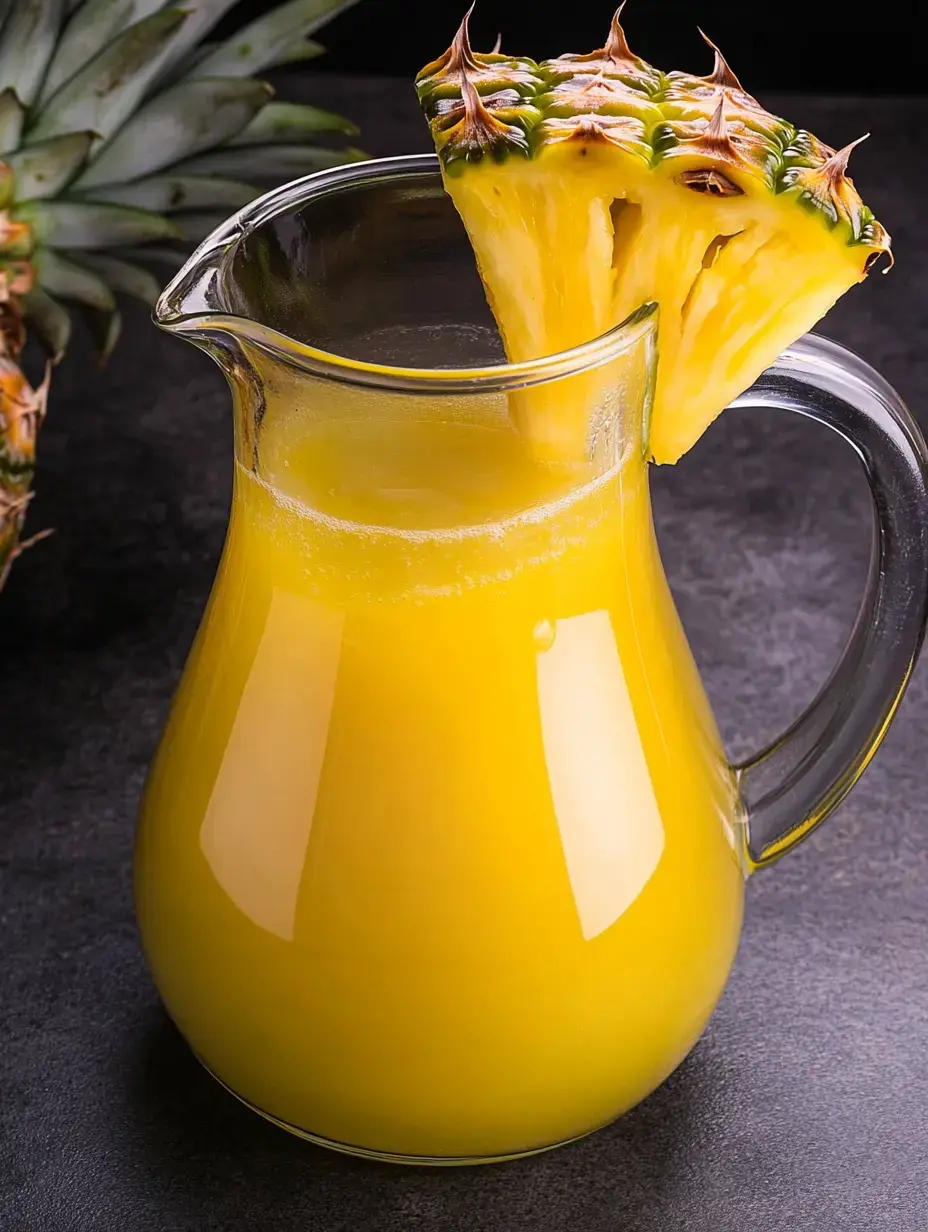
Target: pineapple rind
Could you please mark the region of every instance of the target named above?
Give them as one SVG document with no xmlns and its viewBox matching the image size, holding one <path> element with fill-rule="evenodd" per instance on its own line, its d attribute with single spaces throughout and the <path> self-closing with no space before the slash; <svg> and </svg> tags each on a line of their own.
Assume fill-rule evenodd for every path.
<svg viewBox="0 0 928 1232">
<path fill-rule="evenodd" d="M 628 138 L 651 167 L 682 157 L 721 168 L 745 191 L 787 192 L 802 182 L 802 172 L 821 169 L 836 152 L 813 135 L 768 112 L 730 76 L 695 77 L 681 72 L 662 73 L 636 58 L 618 65 L 607 57 L 606 48 L 587 57 L 567 56 L 540 62 L 522 57 L 475 53 L 467 47 L 463 75 L 475 89 L 488 114 L 516 132 L 493 147 L 497 161 L 505 153 L 521 157 L 542 155 L 552 143 L 572 139 L 589 143 L 610 141 L 608 120 L 625 119 Z M 423 69 L 416 79 L 417 92 L 447 174 L 462 172 L 459 162 L 478 162 L 486 151 L 474 147 L 462 94 L 462 60 L 453 44 L 449 52 Z M 795 196 L 849 243 L 885 250 L 889 241 L 869 210 L 856 199 L 868 228 L 856 227 L 846 218 L 836 214 L 831 200 L 800 191 Z M 735 163 L 709 135 L 711 120 L 720 106 Z"/>
</svg>

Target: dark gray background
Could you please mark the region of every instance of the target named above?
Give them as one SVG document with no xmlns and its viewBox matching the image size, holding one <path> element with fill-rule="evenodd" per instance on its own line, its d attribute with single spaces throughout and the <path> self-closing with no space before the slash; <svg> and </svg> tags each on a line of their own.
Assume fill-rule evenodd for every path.
<svg viewBox="0 0 928 1232">
<path fill-rule="evenodd" d="M 878 4 L 838 3 L 834 0 L 776 0 L 775 4 L 736 4 L 729 0 L 629 0 L 622 17 L 632 51 L 661 68 L 708 73 L 713 59 L 698 35 L 698 25 L 717 43 L 748 90 L 779 89 L 866 94 L 923 94 L 928 92 L 928 9 L 923 0 L 880 0 Z M 380 73 L 408 79 L 447 48 L 471 0 L 360 0 L 313 36 L 329 50 L 326 58 L 308 64 L 306 72 Z M 505 52 L 540 59 L 571 52 L 585 53 L 603 45 L 617 0 L 594 0 L 530 3 L 525 0 L 477 0 L 470 24 L 475 49 L 489 51 L 500 31 Z M 241 0 L 218 27 L 224 36 L 269 8 L 268 0 Z"/>
<path fill-rule="evenodd" d="M 795 854 L 751 881 L 743 946 L 728 991 L 702 1042 L 671 1080 L 623 1121 L 577 1145 L 529 1161 L 470 1171 L 407 1170 L 346 1160 L 291 1139 L 237 1105 L 198 1068 L 162 1012 L 140 956 L 132 915 L 130 868 L 134 814 L 146 767 L 205 599 L 223 538 L 231 473 L 229 400 L 218 369 L 135 313 L 115 358 L 102 375 L 77 352 L 56 376 L 31 529 L 53 524 L 58 532 L 20 562 L 0 603 L 0 1225 L 3 1232 L 584 1232 L 923 1232 L 928 1224 L 928 682 L 922 665 L 881 754 L 838 814 Z M 656 514 L 669 574 L 732 754 L 744 753 L 788 722 L 825 676 L 849 627 L 865 573 L 870 538 L 865 485 L 849 452 L 821 428 L 771 412 L 731 412 L 677 468 L 654 474 Z M 928 390 L 928 321 L 924 146 L 928 103 L 797 99 L 767 99 L 836 145 L 869 128 L 874 138 L 855 155 L 858 184 L 896 238 L 897 268 L 848 296 L 826 328 L 882 369 L 920 413 Z M 306 83 L 304 94 L 355 115 L 374 154 L 427 148 L 409 88 L 396 82 Z"/>
</svg>

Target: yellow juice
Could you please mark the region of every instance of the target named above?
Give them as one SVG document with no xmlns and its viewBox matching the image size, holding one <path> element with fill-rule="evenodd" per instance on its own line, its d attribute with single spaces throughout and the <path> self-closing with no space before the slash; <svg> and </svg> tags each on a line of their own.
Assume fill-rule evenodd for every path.
<svg viewBox="0 0 928 1232">
<path fill-rule="evenodd" d="M 441 420 L 417 404 L 393 421 L 338 418 L 323 423 L 268 416 L 260 440 L 260 465 L 237 466 L 231 525 L 218 579 L 147 788 L 137 852 L 137 899 L 144 945 L 165 1004 L 198 1055 L 238 1096 L 290 1127 L 333 1143 L 386 1155 L 443 1159 L 500 1157 L 543 1148 L 605 1124 L 649 1093 L 691 1049 L 719 996 L 736 949 L 743 893 L 735 789 L 661 570 L 651 522 L 646 467 L 635 449 L 595 476 L 567 483 L 535 467 L 510 428 Z"/>
</svg>

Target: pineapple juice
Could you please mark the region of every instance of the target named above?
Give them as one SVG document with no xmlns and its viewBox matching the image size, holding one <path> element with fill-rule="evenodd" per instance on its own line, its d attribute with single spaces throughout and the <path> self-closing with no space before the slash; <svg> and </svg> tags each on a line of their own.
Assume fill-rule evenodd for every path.
<svg viewBox="0 0 928 1232">
<path fill-rule="evenodd" d="M 263 424 L 260 465 L 237 468 L 230 530 L 214 592 L 147 788 L 137 856 L 137 896 L 144 945 L 165 1003 L 183 1033 L 218 1078 L 252 1106 L 302 1133 L 386 1155 L 451 1159 L 515 1155 L 589 1132 L 632 1106 L 665 1077 L 694 1045 L 722 989 L 736 948 L 743 895 L 734 786 L 661 570 L 650 515 L 646 466 L 636 450 L 595 476 L 566 483 L 531 463 L 512 429 L 410 416 L 399 423 L 343 419 L 301 428 L 286 417 Z"/>
</svg>

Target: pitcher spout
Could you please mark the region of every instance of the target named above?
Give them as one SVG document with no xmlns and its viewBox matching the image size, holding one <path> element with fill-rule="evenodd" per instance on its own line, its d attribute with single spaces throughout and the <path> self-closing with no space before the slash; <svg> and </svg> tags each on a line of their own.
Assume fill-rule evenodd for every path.
<svg viewBox="0 0 928 1232">
<path fill-rule="evenodd" d="M 206 351 L 222 369 L 233 392 L 239 461 L 249 469 L 256 467 L 257 436 L 271 423 L 341 421 L 348 412 L 383 421 L 439 414 L 457 398 L 457 416 L 473 423 L 503 424 L 514 430 L 531 457 L 546 466 L 569 457 L 565 480 L 605 470 L 626 449 L 644 455 L 655 358 L 657 307 L 648 303 L 600 336 L 560 352 L 514 363 L 508 362 L 462 222 L 445 190 L 435 155 L 375 160 L 326 170 L 285 185 L 253 201 L 208 235 L 163 291 L 154 308 L 155 323 Z"/>
<path fill-rule="evenodd" d="M 152 316 L 154 323 L 168 332 L 190 337 L 193 342 L 201 331 L 214 327 L 229 329 L 229 321 L 223 320 L 221 325 L 215 318 L 228 318 L 231 306 L 223 293 L 224 275 L 232 252 L 244 233 L 238 215 L 222 224 L 203 241 L 165 287 L 154 306 Z"/>
</svg>

